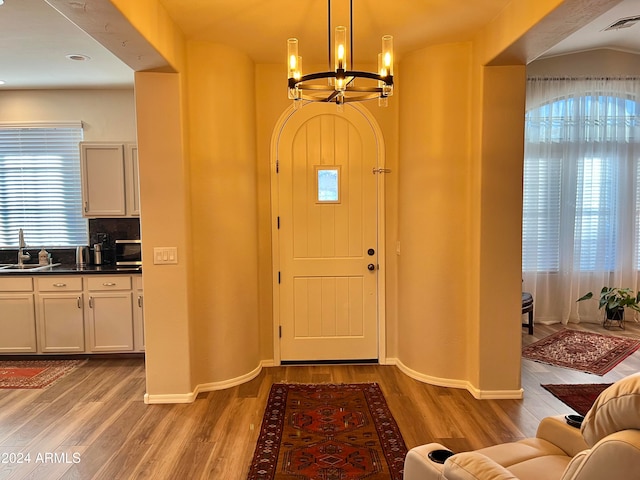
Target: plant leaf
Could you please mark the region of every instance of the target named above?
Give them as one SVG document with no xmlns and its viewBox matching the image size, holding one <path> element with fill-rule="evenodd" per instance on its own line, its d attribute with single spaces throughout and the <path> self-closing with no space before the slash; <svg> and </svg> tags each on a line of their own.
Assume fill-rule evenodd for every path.
<svg viewBox="0 0 640 480">
<path fill-rule="evenodd" d="M 588 292 L 588 293 L 584 295 L 577 300 L 578 301 L 576 302 L 590 299 L 593 297 L 593 293 L 592 292 Z M 639 291 L 639 295 L 640 297 L 640 293 Z"/>
</svg>

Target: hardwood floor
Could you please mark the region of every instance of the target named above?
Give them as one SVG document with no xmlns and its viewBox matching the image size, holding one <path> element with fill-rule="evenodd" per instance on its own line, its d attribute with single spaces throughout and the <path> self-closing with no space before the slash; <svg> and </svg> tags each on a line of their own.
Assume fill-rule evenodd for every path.
<svg viewBox="0 0 640 480">
<path fill-rule="evenodd" d="M 139 359 L 92 359 L 47 390 L 0 390 L 0 480 L 15 479 L 51 480 L 58 479 L 176 479 L 246 479 L 270 386 L 275 382 L 378 382 L 400 427 L 408 448 L 433 441 L 441 442 L 456 451 L 472 449 L 534 435 L 538 423 L 544 416 L 572 412 L 564 404 L 540 387 L 540 383 L 600 383 L 613 381 L 640 370 L 640 351 L 635 353 L 603 377 L 522 360 L 522 381 L 526 396 L 523 400 L 475 400 L 467 391 L 431 386 L 411 379 L 392 366 L 362 365 L 327 366 L 294 366 L 267 368 L 254 380 L 243 385 L 225 390 L 200 394 L 192 405 L 145 405 L 142 398 L 145 390 L 143 361 Z M 640 338 L 640 324 L 627 323 L 626 331 L 607 331 L 596 325 L 568 326 L 603 333 Z M 532 337 L 523 332 L 523 344 L 527 345 L 563 327 L 537 325 Z M 28 454 L 31 462 L 19 464 L 14 461 Z"/>
</svg>

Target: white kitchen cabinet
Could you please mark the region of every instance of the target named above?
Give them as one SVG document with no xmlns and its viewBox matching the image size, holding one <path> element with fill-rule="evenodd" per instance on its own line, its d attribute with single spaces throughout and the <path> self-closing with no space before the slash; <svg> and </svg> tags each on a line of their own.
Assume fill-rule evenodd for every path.
<svg viewBox="0 0 640 480">
<path fill-rule="evenodd" d="M 137 351 L 145 351 L 144 322 L 144 302 L 142 276 L 138 275 L 133 277 L 134 287 L 133 293 L 135 298 L 134 303 L 134 349 Z"/>
<path fill-rule="evenodd" d="M 72 277 L 47 277 L 36 277 L 38 293 L 37 298 L 40 351 L 44 353 L 72 353 L 85 351 L 85 338 L 82 277 L 78 276 Z"/>
<path fill-rule="evenodd" d="M 134 347 L 133 336 L 133 298 L 131 280 L 131 276 L 107 276 L 98 275 L 86 277 L 88 292 L 87 305 L 88 335 L 89 350 L 93 352 L 116 352 L 133 351 Z"/>
<path fill-rule="evenodd" d="M 139 177 L 138 148 L 136 144 L 125 144 L 125 168 L 126 190 L 126 199 L 127 216 L 140 216 L 140 210 Z"/>
<path fill-rule="evenodd" d="M 83 213 L 85 217 L 93 218 L 98 217 L 116 217 L 139 216 L 140 212 L 139 200 L 138 163 L 137 148 L 136 144 L 81 142 L 80 147 L 82 182 L 82 192 L 84 209 Z"/>
<path fill-rule="evenodd" d="M 80 146 L 83 202 L 84 208 L 84 217 L 120 217 L 126 215 L 125 187 L 125 169 L 124 148 L 123 144 L 81 142 Z"/>
<path fill-rule="evenodd" d="M 61 353 L 123 352 L 144 351 L 143 300 L 142 275 L 74 275 L 0 276 L 0 354 L 11 353 L 40 353 L 44 354 Z"/>
<path fill-rule="evenodd" d="M 9 353 L 32 353 L 37 351 L 34 298 L 32 278 L 0 278 L 0 354 Z"/>
</svg>

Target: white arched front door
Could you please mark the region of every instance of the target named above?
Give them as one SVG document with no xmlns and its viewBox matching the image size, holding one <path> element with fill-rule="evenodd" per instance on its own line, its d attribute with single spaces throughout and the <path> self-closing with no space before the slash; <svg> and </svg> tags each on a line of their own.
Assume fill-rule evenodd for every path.
<svg viewBox="0 0 640 480">
<path fill-rule="evenodd" d="M 277 137 L 275 150 L 277 165 L 273 186 L 276 190 L 273 204 L 276 227 L 274 231 L 274 249 L 276 268 L 274 291 L 281 361 L 379 359 L 378 289 L 380 256 L 378 237 L 378 187 L 379 143 L 369 118 L 359 109 L 346 105 L 342 113 L 332 104 L 311 104 L 289 115 Z"/>
</svg>

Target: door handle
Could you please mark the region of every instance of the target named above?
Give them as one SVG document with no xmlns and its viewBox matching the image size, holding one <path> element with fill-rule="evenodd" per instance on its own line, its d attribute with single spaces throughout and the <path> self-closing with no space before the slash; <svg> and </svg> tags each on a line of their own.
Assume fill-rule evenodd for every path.
<svg viewBox="0 0 640 480">
<path fill-rule="evenodd" d="M 367 267 L 369 271 L 373 271 L 377 268 L 376 267 L 373 263 L 369 263 Z"/>
</svg>

